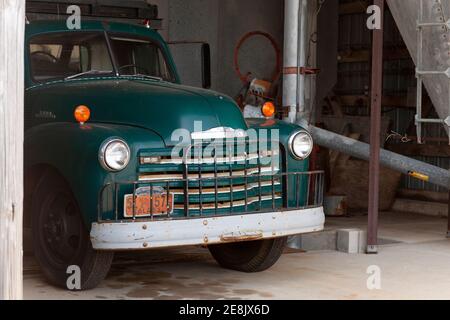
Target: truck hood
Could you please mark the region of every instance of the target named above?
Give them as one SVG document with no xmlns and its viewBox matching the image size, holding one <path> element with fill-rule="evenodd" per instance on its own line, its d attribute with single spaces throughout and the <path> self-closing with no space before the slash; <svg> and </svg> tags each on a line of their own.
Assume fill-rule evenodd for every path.
<svg viewBox="0 0 450 320">
<path fill-rule="evenodd" d="M 52 121 L 59 122 L 74 122 L 73 111 L 77 105 L 87 105 L 91 111 L 91 118 L 89 122 L 102 123 L 109 123 L 134 126 L 148 129 L 160 135 L 166 145 L 171 147 L 179 141 L 172 141 L 172 135 L 176 129 L 186 129 L 190 132 L 206 131 L 214 128 L 223 127 L 246 130 L 247 126 L 238 107 L 230 98 L 211 91 L 169 83 L 139 78 L 100 78 L 95 79 L 81 79 L 66 81 L 59 81 L 41 85 L 28 89 L 26 97 L 32 105 L 33 115 L 52 115 Z M 195 122 L 201 123 L 201 127 L 194 127 Z"/>
</svg>

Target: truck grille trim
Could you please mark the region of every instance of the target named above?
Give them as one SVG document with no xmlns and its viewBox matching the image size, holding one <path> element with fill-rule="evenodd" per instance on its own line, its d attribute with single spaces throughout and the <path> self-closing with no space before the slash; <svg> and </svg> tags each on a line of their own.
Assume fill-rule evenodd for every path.
<svg viewBox="0 0 450 320">
<path fill-rule="evenodd" d="M 200 188 L 188 190 L 189 198 L 196 195 L 199 199 L 195 201 L 183 201 L 174 204 L 174 214 L 150 215 L 141 218 L 134 213 L 132 218 L 124 218 L 120 205 L 123 201 L 123 187 L 127 190 L 125 194 L 135 193 L 138 188 L 147 187 L 151 190 L 157 186 L 166 185 L 167 192 L 173 193 L 170 187 L 171 181 L 154 183 L 150 182 L 131 182 L 111 183 L 104 186 L 99 195 L 99 209 L 98 222 L 125 222 L 131 219 L 136 221 L 163 220 L 171 220 L 232 215 L 263 213 L 281 211 L 291 211 L 323 207 L 324 171 L 315 171 L 317 172 L 281 173 L 273 176 L 273 181 L 268 181 L 243 185 L 237 185 L 232 188 L 228 187 L 217 188 L 218 192 L 212 192 L 211 188 Z M 174 188 L 174 196 L 185 197 L 185 189 L 181 193 L 179 188 Z M 199 183 L 210 183 L 210 179 L 199 179 Z M 256 195 L 245 197 L 244 193 L 250 194 L 256 191 Z M 236 196 L 237 191 L 241 193 L 240 198 Z M 217 185 L 223 178 L 217 178 Z M 225 195 L 225 200 L 220 199 L 221 195 Z M 208 201 L 202 199 L 206 197 L 211 197 Z M 226 193 L 226 189 L 234 191 Z M 182 182 L 188 184 L 188 180 Z M 150 190 L 150 197 L 153 195 Z"/>
<path fill-rule="evenodd" d="M 121 221 L 154 219 L 163 220 L 183 219 L 284 211 L 322 207 L 324 176 L 324 172 L 293 172 L 289 170 L 287 162 L 283 163 L 289 156 L 288 151 L 276 146 L 275 150 L 255 153 L 248 150 L 258 144 L 247 142 L 245 154 L 234 153 L 232 157 L 237 163 L 220 163 L 216 160 L 230 159 L 230 157 L 217 157 L 213 163 L 209 159 L 196 161 L 194 145 L 184 150 L 183 163 L 158 163 L 158 160 L 167 159 L 171 153 L 169 149 L 144 150 L 138 154 L 138 180 L 130 182 L 112 182 L 102 189 L 99 196 L 99 221 Z M 140 197 L 139 213 L 134 212 L 138 209 L 136 202 L 138 193 Z M 152 201 L 157 198 L 159 204 L 155 207 Z M 154 189 L 160 195 L 154 198 Z M 147 157 L 148 162 L 142 161 L 142 157 Z M 158 208 L 158 212 L 153 213 L 154 208 Z M 161 206 L 162 193 L 164 201 Z M 125 215 L 125 204 L 128 214 Z M 256 165 L 252 160 L 256 157 Z"/>
<path fill-rule="evenodd" d="M 273 169 L 270 167 L 263 167 L 260 172 L 259 168 L 251 169 L 228 172 L 209 173 L 205 172 L 200 176 L 205 179 L 224 178 L 241 178 L 246 176 L 250 177 L 260 173 L 263 175 L 268 175 L 268 176 L 278 173 L 279 169 L 275 167 Z M 153 182 L 170 180 L 175 181 L 179 180 L 180 181 L 184 180 L 184 175 L 180 173 L 181 174 L 170 174 L 172 173 L 164 174 L 160 174 L 141 174 L 139 177 L 139 181 L 153 181 Z M 188 175 L 189 180 L 194 181 L 199 178 L 199 173 L 192 173 Z"/>
<path fill-rule="evenodd" d="M 246 201 L 244 200 L 237 201 L 232 202 L 234 203 L 228 202 L 221 202 L 217 203 L 217 208 L 215 203 L 206 203 L 202 204 L 202 210 L 207 211 L 219 209 L 230 209 L 231 207 L 236 208 L 241 207 L 245 207 Z M 255 197 L 249 198 L 247 200 L 247 206 L 249 206 L 259 202 L 263 202 L 282 199 L 282 196 L 279 194 L 274 197 L 270 196 L 264 196 L 259 199 L 259 197 Z M 200 211 L 200 205 L 191 204 L 193 205 L 189 205 L 189 210 L 195 210 Z M 175 205 L 175 210 L 183 210 L 185 206 L 179 205 Z"/>
<path fill-rule="evenodd" d="M 226 194 L 230 193 L 230 187 L 220 187 L 216 189 L 212 188 L 205 188 L 201 191 L 203 195 L 213 195 L 217 193 L 220 194 Z M 233 185 L 233 193 L 240 192 L 244 192 L 245 190 L 250 191 L 256 189 L 260 187 L 258 183 L 250 183 L 252 184 Z M 181 189 L 172 189 L 169 191 L 175 195 L 183 195 L 185 190 Z M 190 189 L 189 192 L 190 195 L 199 195 L 201 190 L 197 189 Z M 272 186 L 272 183 L 269 181 L 261 183 L 261 187 L 268 187 Z M 274 184 L 276 186 L 281 186 L 281 183 L 278 179 Z"/>
<path fill-rule="evenodd" d="M 279 155 L 277 151 L 266 151 L 259 154 L 253 153 L 246 155 L 237 155 L 229 157 L 218 157 L 216 158 L 206 157 L 199 159 L 180 159 L 162 158 L 156 161 L 152 162 L 147 160 L 155 157 L 142 155 L 140 158 L 141 165 L 149 164 L 164 165 L 179 165 L 186 164 L 190 165 L 209 164 L 222 164 L 240 162 L 257 160 L 261 158 L 265 158 Z"/>
<path fill-rule="evenodd" d="M 252 205 L 261 201 L 263 202 L 282 199 L 282 196 L 279 194 L 274 197 L 270 196 L 262 196 L 261 199 L 258 197 L 247 198 L 247 203 L 248 206 Z M 235 208 L 241 207 L 245 207 L 246 201 L 244 200 L 237 201 L 232 202 L 234 203 L 228 202 L 217 203 L 217 209 L 228 209 L 232 207 Z M 202 205 L 202 210 L 206 211 L 211 210 L 216 210 L 216 207 L 215 203 L 206 203 Z M 190 210 L 198 211 L 201 210 L 200 205 L 193 205 L 188 206 Z M 181 205 L 175 205 L 175 210 L 183 210 L 185 206 Z"/>
</svg>

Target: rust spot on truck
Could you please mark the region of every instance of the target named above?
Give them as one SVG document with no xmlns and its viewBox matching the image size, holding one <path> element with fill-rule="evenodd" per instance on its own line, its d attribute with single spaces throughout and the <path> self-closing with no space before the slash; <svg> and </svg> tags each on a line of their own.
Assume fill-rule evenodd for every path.
<svg viewBox="0 0 450 320">
<path fill-rule="evenodd" d="M 221 242 L 231 243 L 234 242 L 253 241 L 259 240 L 263 239 L 263 233 L 261 232 L 254 232 L 256 233 L 240 234 L 236 235 L 232 234 L 226 235 L 222 235 L 220 238 Z"/>
</svg>

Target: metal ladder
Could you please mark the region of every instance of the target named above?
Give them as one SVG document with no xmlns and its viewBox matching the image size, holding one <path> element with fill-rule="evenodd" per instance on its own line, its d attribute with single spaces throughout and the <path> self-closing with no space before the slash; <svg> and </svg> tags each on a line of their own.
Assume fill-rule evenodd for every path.
<svg viewBox="0 0 450 320">
<path fill-rule="evenodd" d="M 423 130 L 422 124 L 426 123 L 446 125 L 450 131 L 450 116 L 445 119 L 426 119 L 422 118 L 423 96 L 423 77 L 427 75 L 445 75 L 449 80 L 449 109 L 450 107 L 450 67 L 443 71 L 424 70 L 423 65 L 423 45 L 424 35 L 423 33 L 425 28 L 431 28 L 442 27 L 444 33 L 448 33 L 450 29 L 450 20 L 445 19 L 443 10 L 441 0 L 433 0 L 435 7 L 436 5 L 435 13 L 437 22 L 424 22 L 424 0 L 420 0 L 419 11 L 419 17 L 417 22 L 418 36 L 418 44 L 416 73 L 417 83 L 417 110 L 415 119 L 417 130 L 417 134 L 418 144 L 423 144 L 422 134 Z M 450 143 L 450 137 L 449 139 L 449 145 Z"/>
</svg>

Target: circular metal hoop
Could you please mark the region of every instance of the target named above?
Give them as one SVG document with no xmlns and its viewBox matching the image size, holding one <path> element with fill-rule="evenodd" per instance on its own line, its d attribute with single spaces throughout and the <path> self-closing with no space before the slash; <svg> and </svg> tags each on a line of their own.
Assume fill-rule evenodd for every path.
<svg viewBox="0 0 450 320">
<path fill-rule="evenodd" d="M 280 76 L 282 64 L 281 51 L 274 37 L 269 34 L 265 32 L 259 31 L 254 31 L 246 34 L 240 39 L 235 49 L 234 56 L 234 63 L 235 71 L 241 81 L 246 85 L 249 81 L 249 76 L 251 73 L 249 72 L 244 75 L 241 71 L 239 64 L 239 53 L 241 48 L 246 41 L 252 37 L 257 36 L 261 36 L 267 38 L 270 42 L 276 53 L 276 67 L 273 73 L 272 82 L 277 81 Z"/>
</svg>

